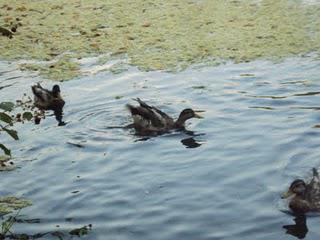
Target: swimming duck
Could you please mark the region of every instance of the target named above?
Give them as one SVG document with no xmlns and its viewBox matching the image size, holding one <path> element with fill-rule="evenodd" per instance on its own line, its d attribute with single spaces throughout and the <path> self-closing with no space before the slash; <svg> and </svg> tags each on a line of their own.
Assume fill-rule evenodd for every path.
<svg viewBox="0 0 320 240">
<path fill-rule="evenodd" d="M 38 84 L 31 87 L 34 95 L 34 105 L 40 109 L 45 110 L 62 110 L 63 107 L 65 103 L 60 94 L 60 89 L 59 85 L 54 85 L 51 91 L 44 88 L 38 83 Z"/>
<path fill-rule="evenodd" d="M 318 172 L 314 167 L 313 169 L 313 176 L 310 182 L 307 185 L 304 180 L 298 179 L 294 180 L 291 184 L 288 191 L 283 194 L 282 196 L 283 200 L 285 198 L 292 197 L 289 201 L 289 208 L 295 213 L 300 214 L 304 214 L 311 211 L 320 211 L 320 180 Z"/>
<path fill-rule="evenodd" d="M 132 126 L 136 129 L 135 130 L 141 134 L 146 134 L 163 133 L 173 129 L 180 129 L 180 130 L 184 129 L 184 125 L 187 120 L 191 118 L 204 118 L 197 113 L 201 112 L 205 112 L 200 110 L 196 111 L 189 108 L 182 111 L 176 121 L 165 113 L 153 106 L 147 104 L 139 98 L 133 99 L 139 103 L 139 106 L 133 106 L 129 104 L 126 105 L 128 109 L 131 113 L 133 120 Z"/>
</svg>

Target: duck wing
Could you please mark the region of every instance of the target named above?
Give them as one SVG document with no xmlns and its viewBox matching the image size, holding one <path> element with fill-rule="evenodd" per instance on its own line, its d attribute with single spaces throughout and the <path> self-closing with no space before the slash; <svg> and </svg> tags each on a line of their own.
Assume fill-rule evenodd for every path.
<svg viewBox="0 0 320 240">
<path fill-rule="evenodd" d="M 134 100 L 138 102 L 142 108 L 147 109 L 148 109 L 151 114 L 152 111 L 152 118 L 156 120 L 154 121 L 161 122 L 162 125 L 169 125 L 173 124 L 174 121 L 173 120 L 170 116 L 165 113 L 157 108 L 153 106 L 151 106 L 146 103 L 139 98 L 135 99 Z"/>
<path fill-rule="evenodd" d="M 320 181 L 319 174 L 316 168 L 313 168 L 313 175 L 312 179 L 308 185 L 307 186 L 306 195 L 307 193 L 307 199 L 312 203 L 314 208 L 320 210 Z"/>
<path fill-rule="evenodd" d="M 44 88 L 38 83 L 38 84 L 31 87 L 32 89 L 32 91 L 35 96 L 35 101 L 39 101 L 46 102 L 51 101 L 53 97 L 52 94 L 52 92 Z"/>
<path fill-rule="evenodd" d="M 38 83 L 38 84 L 31 87 L 34 95 L 34 105 L 39 108 L 45 110 L 56 110 L 61 111 L 65 103 L 65 102 L 61 97 L 59 92 L 55 94 L 51 91 L 44 88 Z"/>
<path fill-rule="evenodd" d="M 173 124 L 173 120 L 169 116 L 158 109 L 145 103 L 145 102 L 138 98 L 133 100 L 136 100 L 139 104 L 139 106 L 133 106 L 129 104 L 127 106 L 133 117 L 134 123 L 135 128 L 153 131 L 159 131 L 163 130 L 169 125 L 171 125 L 171 121 Z"/>
</svg>

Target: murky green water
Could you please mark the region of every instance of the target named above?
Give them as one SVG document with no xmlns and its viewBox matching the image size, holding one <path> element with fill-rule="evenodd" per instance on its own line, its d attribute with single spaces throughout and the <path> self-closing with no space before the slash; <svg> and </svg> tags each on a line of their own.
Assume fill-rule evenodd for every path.
<svg viewBox="0 0 320 240">
<path fill-rule="evenodd" d="M 311 57 L 289 59 L 279 64 L 263 61 L 239 64 L 229 64 L 213 67 L 187 70 L 179 73 L 153 72 L 141 72 L 133 68 L 116 75 L 104 72 L 61 83 L 62 93 L 67 103 L 64 110 L 66 126 L 58 127 L 55 118 L 48 113 L 48 117 L 38 125 L 28 123 L 14 125 L 20 135 L 20 140 L 15 142 L 8 138 L 4 139 L 5 144 L 12 147 L 15 162 L 19 167 L 16 171 L 0 173 L 0 194 L 20 196 L 32 200 L 33 206 L 23 209 L 21 213 L 25 219 L 41 219 L 38 223 L 16 223 L 13 231 L 32 233 L 55 231 L 67 232 L 76 227 L 92 223 L 94 228 L 85 239 L 157 239 L 161 240 L 182 239 L 188 240 L 221 239 L 295 239 L 284 232 L 283 225 L 293 224 L 293 217 L 281 211 L 286 209 L 278 196 L 295 177 L 308 177 L 311 167 L 320 167 L 320 129 L 313 127 L 320 123 L 319 107 L 320 63 Z M 142 141 L 132 130 L 114 129 L 109 127 L 129 124 L 131 120 L 125 106 L 134 97 L 139 97 L 175 116 L 185 107 L 207 110 L 203 120 L 189 120 L 188 129 L 194 131 L 195 137 L 183 133 L 175 132 Z M 30 85 L 39 81 L 50 87 L 52 82 L 45 82 L 39 77 L 15 70 L 14 65 L 1 62 L 0 67 L 0 89 L 1 100 L 13 100 L 21 98 L 23 92 L 31 95 Z M 319 217 L 307 217 L 307 239 L 320 239 Z"/>
</svg>

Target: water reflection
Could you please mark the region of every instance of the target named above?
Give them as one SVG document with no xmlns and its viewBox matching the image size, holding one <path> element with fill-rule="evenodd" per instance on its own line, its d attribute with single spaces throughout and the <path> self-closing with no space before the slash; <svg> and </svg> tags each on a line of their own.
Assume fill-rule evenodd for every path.
<svg viewBox="0 0 320 240">
<path fill-rule="evenodd" d="M 63 112 L 62 108 L 60 109 L 58 109 L 54 111 L 54 114 L 56 119 L 58 123 L 58 126 L 63 126 L 67 124 L 62 120 L 63 116 Z"/>
<path fill-rule="evenodd" d="M 294 96 L 308 96 L 319 95 L 320 93 L 320 92 L 316 91 L 317 92 L 310 92 L 295 94 L 292 95 Z"/>
<path fill-rule="evenodd" d="M 262 106 L 253 106 L 248 108 L 255 109 L 270 110 L 274 110 L 276 109 L 272 107 Z"/>
<path fill-rule="evenodd" d="M 292 235 L 293 236 L 299 239 L 304 239 L 306 236 L 308 232 L 308 230 L 306 220 L 306 216 L 304 215 L 298 215 L 293 219 L 295 223 L 296 224 L 288 225 L 284 225 L 283 228 L 286 229 L 286 234 Z"/>
<path fill-rule="evenodd" d="M 54 115 L 57 122 L 58 122 L 58 126 L 65 126 L 66 124 L 63 120 L 63 110 L 61 109 L 57 109 L 53 110 L 53 115 Z M 41 123 L 41 121 L 45 119 L 45 112 L 43 111 L 36 111 L 34 115 L 34 123 L 37 125 Z"/>
<path fill-rule="evenodd" d="M 182 144 L 186 146 L 186 148 L 196 148 L 201 146 L 202 144 L 194 139 L 193 137 L 189 137 L 191 138 L 186 138 L 182 140 L 181 141 Z"/>
<path fill-rule="evenodd" d="M 200 147 L 203 143 L 203 142 L 197 140 L 193 137 L 200 136 L 205 135 L 203 134 L 197 134 L 192 131 L 185 130 L 181 130 L 177 132 L 183 133 L 187 135 L 192 136 L 192 137 L 188 137 L 181 140 L 180 142 L 187 148 L 196 148 Z M 156 136 L 164 135 L 158 133 L 157 135 L 151 136 L 146 136 L 140 135 L 136 133 L 134 134 L 139 137 L 139 138 L 135 140 L 135 142 L 146 141 Z"/>
</svg>

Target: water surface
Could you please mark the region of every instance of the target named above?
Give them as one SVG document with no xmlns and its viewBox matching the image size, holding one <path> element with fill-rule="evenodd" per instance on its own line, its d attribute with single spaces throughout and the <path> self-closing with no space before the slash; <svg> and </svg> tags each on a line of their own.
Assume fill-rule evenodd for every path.
<svg viewBox="0 0 320 240">
<path fill-rule="evenodd" d="M 21 140 L 14 142 L 5 136 L 4 143 L 12 148 L 18 170 L 0 173 L 1 186 L 0 194 L 22 196 L 33 201 L 33 206 L 22 210 L 21 214 L 27 219 L 39 218 L 41 223 L 27 224 L 15 224 L 14 231 L 31 233 L 54 231 L 69 231 L 73 228 L 92 223 L 93 229 L 86 239 L 157 239 L 161 240 L 182 239 L 187 240 L 228 239 L 295 239 L 286 233 L 282 226 L 294 224 L 293 217 L 282 212 L 286 206 L 279 200 L 279 195 L 295 177 L 309 177 L 311 168 L 320 166 L 320 129 L 313 126 L 320 124 L 319 105 L 319 90 L 320 62 L 307 58 L 291 58 L 279 64 L 264 61 L 239 64 L 230 63 L 216 67 L 192 68 L 178 73 L 156 72 L 141 72 L 134 68 L 119 74 L 104 72 L 61 83 L 62 93 L 67 103 L 64 110 L 66 126 L 58 127 L 55 119 L 48 111 L 47 118 L 38 125 L 28 123 L 15 125 Z M 195 136 L 177 132 L 147 139 L 135 135 L 134 131 L 110 127 L 127 125 L 132 121 L 124 105 L 137 96 L 176 117 L 182 109 L 188 107 L 206 110 L 203 120 L 193 119 L 188 122 L 187 129 L 194 131 Z M 15 100 L 21 98 L 23 92 L 31 95 L 30 85 L 39 81 L 48 86 L 54 84 L 37 76 L 15 70 L 15 65 L 2 62 L 0 66 L 0 84 L 1 100 Z M 320 239 L 319 217 L 307 217 L 307 239 Z"/>
</svg>

